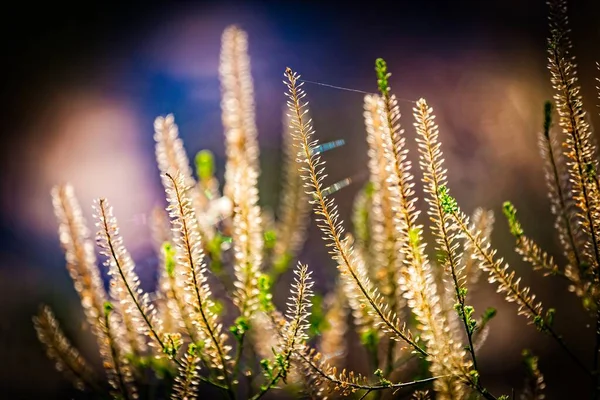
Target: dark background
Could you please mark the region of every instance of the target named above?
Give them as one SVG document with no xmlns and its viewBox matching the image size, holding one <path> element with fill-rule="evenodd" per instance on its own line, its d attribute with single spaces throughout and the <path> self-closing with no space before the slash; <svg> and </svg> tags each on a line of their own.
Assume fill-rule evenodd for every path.
<svg viewBox="0 0 600 400">
<path fill-rule="evenodd" d="M 217 69 L 221 30 L 235 22 L 249 33 L 262 161 L 261 203 L 276 206 L 283 95 L 282 72 L 288 64 L 309 80 L 370 91 L 375 89 L 373 62 L 376 57 L 385 57 L 393 74 L 391 85 L 400 98 L 426 97 L 436 111 L 450 171 L 450 183 L 463 209 L 469 212 L 479 205 L 496 210 L 497 222 L 493 240 L 547 306 L 557 307 L 557 326 L 578 356 L 591 363 L 592 323 L 562 283 L 534 274 L 511 252 L 511 240 L 499 211 L 502 200 L 511 199 L 518 207 L 526 230 L 554 255 L 558 256 L 535 137 L 541 126 L 542 102 L 552 96 L 545 59 L 546 9 L 543 1 L 413 1 L 322 4 L 315 2 L 95 2 L 36 5 L 17 1 L 3 7 L 3 71 L 0 189 L 0 392 L 11 398 L 65 398 L 73 394 L 43 354 L 30 322 L 40 302 L 51 304 L 66 331 L 91 359 L 95 348 L 88 334 L 80 334 L 81 314 L 59 247 L 49 194 L 52 185 L 65 181 L 73 182 L 89 221 L 91 199 L 103 195 L 112 200 L 128 246 L 136 259 L 144 285 L 152 287 L 156 266 L 144 217 L 161 199 L 162 191 L 153 159 L 152 123 L 155 116 L 173 111 L 190 155 L 205 147 L 215 151 L 219 165 L 224 164 Z M 498 394 L 522 387 L 521 348 L 528 347 L 541 357 L 540 366 L 548 381 L 548 399 L 586 396 L 588 384 L 552 340 L 542 336 L 497 295 L 489 284 L 482 282 L 473 300 L 478 311 L 491 304 L 500 310 L 482 354 L 483 380 Z M 354 183 L 336 195 L 346 220 L 355 193 L 367 177 L 361 94 L 307 85 L 318 137 L 324 141 L 343 138 L 348 144 L 326 155 L 332 181 L 350 176 Z M 600 57 L 600 2 L 596 0 L 571 1 L 571 24 L 584 97 L 593 124 L 599 125 L 594 87 L 595 63 Z M 313 227 L 303 257 L 319 275 L 318 291 L 332 288 L 335 272 Z M 414 136 L 408 103 L 401 104 L 410 144 Z M 277 300 L 286 295 L 285 278 Z"/>
</svg>

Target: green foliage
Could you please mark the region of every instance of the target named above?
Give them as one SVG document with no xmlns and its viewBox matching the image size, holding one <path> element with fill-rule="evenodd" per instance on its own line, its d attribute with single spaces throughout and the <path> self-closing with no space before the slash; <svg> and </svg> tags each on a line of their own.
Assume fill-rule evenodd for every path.
<svg viewBox="0 0 600 400">
<path fill-rule="evenodd" d="M 486 326 L 488 322 L 494 318 L 497 314 L 497 310 L 496 309 L 492 307 L 488 307 L 483 313 L 480 318 L 479 327 L 481 329 L 485 326 Z"/>
<path fill-rule="evenodd" d="M 285 382 L 287 375 L 287 374 L 290 368 L 290 358 L 286 356 L 287 355 L 281 353 L 277 353 L 276 355 L 275 353 L 275 364 L 279 370 L 282 378 Z"/>
<path fill-rule="evenodd" d="M 275 375 L 275 368 L 271 360 L 267 359 L 261 359 L 260 364 L 262 370 L 267 382 L 268 382 L 272 381 Z M 264 389 L 266 387 L 264 387 L 260 389 Z"/>
<path fill-rule="evenodd" d="M 465 320 L 467 325 L 469 335 L 472 334 L 476 328 L 477 322 L 473 317 L 474 309 L 472 306 L 468 305 L 463 306 L 459 303 L 454 304 L 454 308 L 460 318 Z"/>
<path fill-rule="evenodd" d="M 316 294 L 311 298 L 312 308 L 312 312 L 309 318 L 310 325 L 309 330 L 309 336 L 313 337 L 319 335 L 323 329 L 327 329 L 328 323 L 325 317 L 324 303 L 323 302 L 324 298 L 321 294 Z"/>
<path fill-rule="evenodd" d="M 245 389 L 247 398 L 258 400 L 270 390 L 285 386 L 344 396 L 359 392 L 395 390 L 440 379 L 446 382 L 432 387 L 443 397 L 465 400 L 473 393 L 487 400 L 508 400 L 508 396 L 494 397 L 483 385 L 475 353 L 486 337 L 483 330 L 496 315 L 496 308 L 487 308 L 477 320 L 466 298 L 474 279 L 467 279 L 469 269 L 480 269 L 489 274 L 489 282 L 498 282 L 498 290 L 539 330 L 553 338 L 595 383 L 592 396 L 598 397 L 600 357 L 595 357 L 593 372 L 570 351 L 562 336 L 554 330 L 555 308 L 544 308 L 489 242 L 489 234 L 466 217 L 448 187 L 433 109 L 421 98 L 414 107 L 423 184 L 437 182 L 424 189 L 436 240 L 434 246 L 426 243 L 419 209 L 410 157 L 400 124 L 400 108 L 390 90 L 388 64 L 379 57 L 375 63 L 379 95 L 369 94 L 365 99 L 365 119 L 371 147 L 369 168 L 375 169 L 356 203 L 354 221 L 355 242 L 345 233 L 332 192 L 343 188 L 348 179 L 326 186 L 327 173 L 315 147 L 318 143 L 308 117 L 300 76 L 286 68 L 291 137 L 297 153 L 298 169 L 315 212 L 333 261 L 339 267 L 343 295 L 331 310 L 343 310 L 343 316 L 327 321 L 322 296 L 313 294 L 309 268 L 300 262 L 284 314 L 273 303 L 273 281 L 290 266 L 301 240 L 283 232 L 302 233 L 304 227 L 280 217 L 276 229 L 265 230 L 257 195 L 258 167 L 252 96 L 244 32 L 229 27 L 223 38 L 222 69 L 223 103 L 236 105 L 223 108 L 227 151 L 226 180 L 222 194 L 215 176 L 215 156 L 206 149 L 195 154 L 196 181 L 171 116 L 156 119 L 157 155 L 169 205 L 167 209 L 173 230 L 163 235 L 167 240 L 155 250 L 162 251 L 167 280 L 157 285 L 156 303 L 140 288 L 134 265 L 120 238 L 116 221 L 102 213 L 97 218 L 99 247 L 111 274 L 111 293 L 106 293 L 98 272 L 78 205 L 65 187 L 52 193 L 68 266 L 98 342 L 113 398 L 139 398 L 138 384 L 145 384 L 149 368 L 167 385 L 175 381 L 173 398 L 195 398 L 199 384 L 212 386 L 233 400 Z M 550 193 L 567 264 L 563 269 L 524 234 L 513 203 L 504 202 L 502 209 L 523 260 L 569 280 L 570 289 L 582 298 L 587 311 L 598 312 L 600 257 L 599 229 L 600 197 L 595 146 L 581 102 L 565 25 L 564 4 L 551 1 L 550 68 L 562 133 L 565 162 L 553 158 L 552 102 L 545 102 L 541 144 L 549 143 L 549 165 L 559 172 Z M 94 386 L 72 366 L 86 365 L 80 354 L 72 348 L 54 321 L 35 318 L 37 335 L 58 368 L 85 391 Z M 357 327 L 360 342 L 371 358 L 374 379 L 341 368 L 347 348 L 347 326 Z M 418 381 L 395 382 L 400 362 L 416 356 Z M 523 358 L 539 389 L 544 388 L 537 357 L 524 350 Z M 453 307 L 466 329 L 456 330 L 451 301 L 445 301 L 446 282 L 452 285 L 457 299 Z M 219 296 L 229 297 L 238 310 L 232 315 Z M 437 245 L 439 269 L 427 253 Z M 410 347 L 403 358 L 395 339 Z M 240 374 L 248 376 L 247 388 L 240 385 Z M 220 281 L 219 290 L 211 290 L 212 281 Z M 600 349 L 599 330 L 594 355 Z M 234 320 L 227 333 L 222 326 Z M 257 199 L 244 203 L 245 194 Z M 264 379 L 254 382 L 254 371 Z M 279 251 L 289 241 L 295 245 Z M 102 211 L 106 200 L 98 200 Z M 205 275 L 207 260 L 211 270 Z M 187 342 L 187 352 L 180 351 Z"/>
<path fill-rule="evenodd" d="M 438 194 L 440 201 L 442 209 L 446 214 L 450 214 L 454 213 L 458 211 L 458 206 L 457 202 L 449 193 L 449 189 L 444 185 L 440 185 L 438 190 Z"/>
<path fill-rule="evenodd" d="M 258 296 L 260 310 L 268 313 L 274 311 L 274 306 L 272 302 L 273 296 L 271 292 L 272 282 L 270 276 L 266 274 L 261 274 L 258 279 L 258 288 L 259 292 Z"/>
<path fill-rule="evenodd" d="M 377 333 L 377 331 L 373 329 L 367 329 L 361 333 L 360 338 L 361 343 L 363 344 L 368 351 L 376 351 L 378 346 L 379 340 Z"/>
<path fill-rule="evenodd" d="M 164 255 L 165 269 L 168 276 L 172 278 L 174 277 L 174 275 L 176 264 L 176 254 L 175 250 L 170 242 L 165 242 L 162 246 L 162 250 Z"/>
<path fill-rule="evenodd" d="M 238 341 L 242 338 L 249 329 L 250 327 L 249 321 L 245 318 L 241 316 L 237 318 L 232 326 L 230 326 L 229 330 L 234 336 Z"/>
<path fill-rule="evenodd" d="M 538 358 L 533 355 L 529 349 L 523 349 L 522 354 L 523 360 L 527 368 L 530 372 L 534 371 L 538 369 Z"/>
<path fill-rule="evenodd" d="M 275 246 L 277 238 L 276 231 L 272 229 L 264 231 L 264 244 L 266 250 L 271 249 Z"/>
<path fill-rule="evenodd" d="M 516 216 L 517 210 L 511 202 L 507 201 L 503 203 L 503 212 L 507 220 L 511 234 L 517 238 L 517 239 L 521 238 L 524 234 L 523 230 Z"/>
<path fill-rule="evenodd" d="M 202 181 L 206 181 L 213 178 L 215 170 L 215 162 L 213 153 L 209 150 L 201 150 L 196 154 L 195 159 L 196 171 L 198 178 Z"/>
<path fill-rule="evenodd" d="M 104 312 L 105 316 L 109 316 L 114 309 L 114 305 L 111 302 L 107 301 L 105 301 L 103 305 Z"/>
<path fill-rule="evenodd" d="M 594 182 L 597 177 L 596 164 L 593 162 L 587 162 L 585 165 L 585 175 L 589 183 L 594 183 Z"/>
<path fill-rule="evenodd" d="M 546 313 L 546 320 L 545 322 L 548 327 L 552 327 L 554 322 L 554 317 L 556 310 L 553 308 L 549 308 Z"/>
<path fill-rule="evenodd" d="M 469 374 L 473 383 L 476 385 L 479 385 L 479 381 L 480 377 L 479 376 L 479 372 L 476 370 L 472 370 L 468 372 L 470 373 Z"/>
<path fill-rule="evenodd" d="M 546 311 L 545 316 L 538 315 L 534 318 L 533 322 L 537 329 L 542 332 L 549 332 L 553 325 L 555 313 L 555 308 L 550 308 Z"/>
<path fill-rule="evenodd" d="M 392 384 L 392 382 L 390 380 L 386 379 L 384 374 L 382 370 L 380 369 L 378 369 L 374 371 L 374 375 L 378 378 L 379 378 L 379 383 L 383 386 L 391 386 Z"/>
<path fill-rule="evenodd" d="M 358 197 L 355 203 L 355 207 L 353 215 L 353 226 L 355 234 L 358 240 L 364 243 L 369 243 L 371 234 L 369 227 L 370 225 L 369 221 L 370 205 L 372 201 L 373 193 L 373 184 L 369 182 L 362 188 L 361 192 L 364 197 Z M 362 199 L 364 201 L 358 201 L 358 199 Z"/>
<path fill-rule="evenodd" d="M 381 58 L 377 58 L 375 64 L 375 68 L 377 76 L 377 82 L 379 91 L 385 96 L 389 94 L 390 89 L 388 80 L 391 75 L 388 71 L 386 62 Z"/>
<path fill-rule="evenodd" d="M 422 229 L 418 227 L 413 227 L 409 232 L 409 243 L 412 248 L 418 248 L 420 245 L 422 230 Z"/>
<path fill-rule="evenodd" d="M 217 299 L 215 299 L 212 304 L 209 308 L 210 311 L 214 314 L 218 316 L 222 315 L 224 313 L 225 309 L 225 304 L 221 301 Z"/>
<path fill-rule="evenodd" d="M 166 345 L 163 349 L 163 353 L 165 353 L 168 357 L 172 358 L 176 356 L 183 343 L 182 339 L 180 334 L 173 334 L 169 333 L 164 335 L 163 342 Z M 190 346 L 195 346 L 194 344 L 190 344 Z"/>
<path fill-rule="evenodd" d="M 220 274 L 223 270 L 223 266 L 221 261 L 222 257 L 222 245 L 231 239 L 225 236 L 218 232 L 216 232 L 212 240 L 207 243 L 207 249 L 209 254 L 211 258 L 211 270 L 217 274 Z"/>
<path fill-rule="evenodd" d="M 288 270 L 294 258 L 293 254 L 289 252 L 287 252 L 273 262 L 273 268 L 274 274 L 275 274 L 279 275 Z"/>
</svg>

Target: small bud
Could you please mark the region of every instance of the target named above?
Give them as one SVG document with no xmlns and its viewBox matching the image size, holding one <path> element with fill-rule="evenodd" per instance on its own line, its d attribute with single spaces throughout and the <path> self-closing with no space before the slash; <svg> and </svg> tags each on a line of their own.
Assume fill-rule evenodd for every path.
<svg viewBox="0 0 600 400">
<path fill-rule="evenodd" d="M 517 211 L 513 204 L 508 201 L 503 203 L 503 212 L 507 219 L 507 220 L 511 234 L 519 240 L 524 234 L 523 230 L 519 222 L 516 217 Z"/>
<path fill-rule="evenodd" d="M 214 175 L 215 165 L 214 156 L 212 152 L 208 150 L 200 150 L 196 155 L 195 159 L 196 169 L 197 175 L 200 180 L 205 181 L 211 179 Z"/>
<path fill-rule="evenodd" d="M 105 315 L 108 316 L 114 309 L 114 307 L 112 303 L 108 301 L 105 301 L 103 305 Z"/>
</svg>

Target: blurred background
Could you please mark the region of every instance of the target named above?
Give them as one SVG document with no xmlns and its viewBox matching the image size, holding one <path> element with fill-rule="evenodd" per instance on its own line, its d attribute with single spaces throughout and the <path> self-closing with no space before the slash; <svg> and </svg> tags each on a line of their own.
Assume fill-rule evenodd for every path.
<svg viewBox="0 0 600 400">
<path fill-rule="evenodd" d="M 224 156 L 217 68 L 221 31 L 235 22 L 249 33 L 261 150 L 261 203 L 272 208 L 278 203 L 283 94 L 282 72 L 289 65 L 309 80 L 367 91 L 375 91 L 374 58 L 385 57 L 392 72 L 391 84 L 398 97 L 414 100 L 425 96 L 436 112 L 450 173 L 450 184 L 463 209 L 470 212 L 478 205 L 495 210 L 498 219 L 492 240 L 547 306 L 557 307 L 557 327 L 578 356 L 591 363 L 592 323 L 562 282 L 534 274 L 512 251 L 512 241 L 500 212 L 501 202 L 509 198 L 517 206 L 525 229 L 562 262 L 553 231 L 536 139 L 542 125 L 542 105 L 552 94 L 546 64 L 546 7 L 542 0 L 455 1 L 412 1 L 328 4 L 307 1 L 265 2 L 82 2 L 33 6 L 13 2 L 3 12 L 6 30 L 3 36 L 3 123 L 0 144 L 0 393 L 14 399 L 70 397 L 74 394 L 45 357 L 32 329 L 31 318 L 41 301 L 52 306 L 70 338 L 92 359 L 95 345 L 88 333 L 81 333 L 82 314 L 60 250 L 49 192 L 54 183 L 72 182 L 90 222 L 92 199 L 101 196 L 110 198 L 145 287 L 153 286 L 158 262 L 152 252 L 146 216 L 154 205 L 163 203 L 163 192 L 154 160 L 153 123 L 155 116 L 173 112 L 190 157 L 202 148 L 215 152 L 221 176 Z M 500 311 L 479 361 L 486 384 L 496 393 L 507 393 L 522 386 L 521 348 L 531 348 L 540 358 L 540 367 L 548 383 L 548 399 L 584 396 L 588 384 L 554 342 L 538 333 L 483 281 L 474 296 L 476 311 L 492 305 Z M 347 221 L 352 200 L 368 177 L 361 94 L 306 84 L 318 138 L 324 141 L 344 138 L 347 145 L 325 154 L 332 182 L 350 176 L 354 183 L 335 195 Z M 596 73 L 594 62 L 600 58 L 600 3 L 596 0 L 571 1 L 571 25 L 585 102 L 594 126 L 599 126 L 594 80 Z M 336 272 L 313 225 L 302 257 L 319 276 L 317 291 L 325 292 L 333 287 Z M 400 102 L 411 147 L 414 139 L 410 103 Z M 286 295 L 286 277 L 276 301 Z"/>
</svg>

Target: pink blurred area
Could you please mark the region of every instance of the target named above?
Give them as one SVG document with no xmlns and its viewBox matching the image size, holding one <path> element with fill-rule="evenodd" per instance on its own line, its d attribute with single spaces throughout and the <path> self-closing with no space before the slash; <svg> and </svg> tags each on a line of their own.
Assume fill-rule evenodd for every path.
<svg viewBox="0 0 600 400">
<path fill-rule="evenodd" d="M 124 235 L 134 240 L 127 241 L 135 248 L 143 235 L 136 217 L 152 206 L 154 196 L 149 182 L 155 172 L 147 166 L 152 157 L 140 150 L 140 137 L 153 134 L 144 131 L 133 106 L 126 101 L 96 96 L 92 93 L 65 94 L 63 98 L 57 101 L 51 119 L 35 129 L 44 130 L 44 134 L 51 138 L 42 146 L 38 143 L 26 145 L 29 151 L 25 154 L 29 161 L 28 179 L 27 196 L 23 196 L 25 200 L 15 204 L 15 211 L 23 216 L 25 224 L 36 227 L 48 234 L 55 234 L 56 224 L 54 216 L 48 212 L 49 197 L 48 188 L 56 184 L 69 183 L 74 186 L 86 215 L 90 216 L 92 199 L 103 197 L 110 200 L 121 223 Z M 39 140 L 39 135 L 31 135 L 35 140 Z"/>
</svg>

